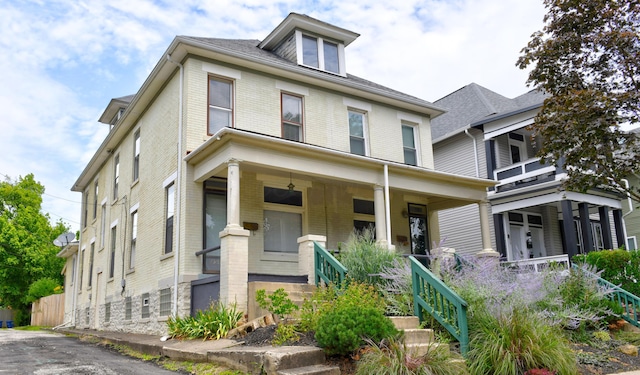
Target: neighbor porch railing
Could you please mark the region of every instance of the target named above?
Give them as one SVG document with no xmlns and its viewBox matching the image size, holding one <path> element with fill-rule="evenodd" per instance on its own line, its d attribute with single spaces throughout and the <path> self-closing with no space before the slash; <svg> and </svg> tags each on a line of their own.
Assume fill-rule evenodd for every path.
<svg viewBox="0 0 640 375">
<path fill-rule="evenodd" d="M 327 285 L 332 284 L 336 286 L 341 286 L 345 280 L 347 269 L 330 253 L 316 242 L 314 240 L 314 257 L 315 283 L 317 287 L 322 280 Z"/>
<path fill-rule="evenodd" d="M 567 253 L 562 255 L 541 257 L 535 258 L 525 259 L 513 261 L 508 261 L 502 262 L 502 266 L 515 266 L 519 268 L 529 269 L 536 272 L 540 272 L 545 269 L 551 265 L 561 265 L 564 269 L 568 270 L 570 266 L 569 259 Z"/>
<path fill-rule="evenodd" d="M 526 161 L 495 170 L 494 173 L 494 180 L 499 181 L 499 185 L 502 185 L 520 181 L 529 178 L 535 177 L 556 171 L 555 166 L 541 163 L 539 158 L 526 160 Z"/>
<path fill-rule="evenodd" d="M 638 321 L 638 311 L 640 308 L 640 298 L 608 281 L 588 271 L 582 269 L 576 264 L 572 264 L 574 269 L 580 269 L 584 272 L 586 272 L 596 278 L 598 284 L 608 290 L 612 290 L 612 292 L 607 295 L 610 300 L 620 303 L 624 311 L 623 310 L 622 318 L 633 325 L 640 328 L 640 324 Z"/>
<path fill-rule="evenodd" d="M 415 258 L 410 256 L 414 304 L 414 314 L 418 317 L 420 321 L 423 321 L 422 309 L 429 313 L 459 341 L 461 353 L 465 356 L 469 349 L 469 341 L 467 315 L 467 303 L 459 296 L 425 267 Z"/>
</svg>

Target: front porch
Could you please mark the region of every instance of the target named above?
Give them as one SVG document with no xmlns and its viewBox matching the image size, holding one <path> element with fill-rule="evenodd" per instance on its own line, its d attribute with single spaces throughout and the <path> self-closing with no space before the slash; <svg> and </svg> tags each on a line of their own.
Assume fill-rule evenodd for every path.
<svg viewBox="0 0 640 375">
<path fill-rule="evenodd" d="M 338 249 L 354 230 L 369 226 L 374 229 L 376 241 L 401 253 L 424 254 L 432 243 L 440 240 L 437 212 L 442 209 L 477 203 L 484 247 L 476 251 L 498 255 L 491 249 L 485 188 L 493 185 L 490 181 L 442 173 L 427 169 L 360 156 L 314 146 L 228 129 L 219 138 L 190 153 L 187 158 L 187 189 L 190 195 L 203 194 L 200 222 L 193 215 L 188 226 L 202 228 L 202 248 L 194 249 L 203 273 L 220 274 L 220 302 L 237 302 L 239 307 L 247 305 L 248 274 L 291 276 L 307 276 L 307 282 L 313 283 L 312 258 L 305 256 L 304 243 L 325 239 L 327 248 Z M 198 199 L 185 202 L 188 210 L 198 210 Z"/>
</svg>

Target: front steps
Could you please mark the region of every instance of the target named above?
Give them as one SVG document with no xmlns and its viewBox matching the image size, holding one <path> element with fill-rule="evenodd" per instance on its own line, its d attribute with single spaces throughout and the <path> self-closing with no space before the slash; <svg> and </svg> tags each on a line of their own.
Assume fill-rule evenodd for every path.
<svg viewBox="0 0 640 375">
<path fill-rule="evenodd" d="M 435 335 L 433 329 L 423 329 L 419 328 L 419 319 L 415 316 L 406 317 L 390 317 L 396 328 L 404 332 L 403 337 L 403 342 L 407 349 L 411 351 L 414 356 L 421 356 L 426 354 L 435 350 L 445 350 L 449 353 L 450 349 L 449 344 L 437 343 L 435 339 Z"/>
</svg>

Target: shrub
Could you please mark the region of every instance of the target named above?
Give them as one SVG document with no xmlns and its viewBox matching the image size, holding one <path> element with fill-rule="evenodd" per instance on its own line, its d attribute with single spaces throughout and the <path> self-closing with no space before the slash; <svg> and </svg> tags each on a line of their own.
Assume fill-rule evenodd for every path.
<svg viewBox="0 0 640 375">
<path fill-rule="evenodd" d="M 294 311 L 296 311 L 300 308 L 288 298 L 288 293 L 282 288 L 280 288 L 267 296 L 266 291 L 262 289 L 256 291 L 256 300 L 260 307 L 267 310 L 281 319 L 286 319 L 284 318 L 289 315 Z"/>
<path fill-rule="evenodd" d="M 203 338 L 204 340 L 219 339 L 225 337 L 231 329 L 235 328 L 243 317 L 243 313 L 237 310 L 235 304 L 226 307 L 220 303 L 212 303 L 206 311 L 199 310 L 195 317 L 188 316 L 183 318 L 179 317 L 170 317 L 167 322 L 169 335 L 173 338 L 190 338 L 188 339 Z"/>
<path fill-rule="evenodd" d="M 506 314 L 496 317 L 486 313 L 475 314 L 470 326 L 471 335 L 470 351 L 468 356 L 470 371 L 475 374 L 488 374 L 503 375 L 521 374 L 528 370 L 545 368 L 554 370 L 560 375 L 569 375 L 577 373 L 576 359 L 568 343 L 559 330 L 547 324 L 539 315 L 532 311 L 521 307 L 516 307 Z"/>
<path fill-rule="evenodd" d="M 575 262 L 584 262 L 602 271 L 601 277 L 614 284 L 617 285 L 635 295 L 640 296 L 640 258 L 640 251 L 636 250 L 632 251 L 619 250 L 610 250 L 594 251 L 584 255 L 578 255 L 573 258 Z"/>
<path fill-rule="evenodd" d="M 397 253 L 384 247 L 378 245 L 375 241 L 372 229 L 365 229 L 362 233 L 354 232 L 343 246 L 339 255 L 339 260 L 347 269 L 349 278 L 358 282 L 364 282 L 373 285 L 378 285 L 382 282 L 379 274 L 384 268 L 392 266 L 394 261 L 400 257 Z"/>
<path fill-rule="evenodd" d="M 62 293 L 62 288 L 54 279 L 50 278 L 43 278 L 38 280 L 31 284 L 27 293 L 26 299 L 27 303 L 31 303 L 39 299 L 50 295 Z"/>
<path fill-rule="evenodd" d="M 351 304 L 337 307 L 331 311 L 324 313 L 319 317 L 315 337 L 319 345 L 324 348 L 328 354 L 348 354 L 353 352 L 363 344 L 365 339 L 369 339 L 373 341 L 377 341 L 397 335 L 397 331 L 389 318 L 385 316 L 379 309 L 371 307 L 362 307 Z"/>
<path fill-rule="evenodd" d="M 277 325 L 274 336 L 271 343 L 277 346 L 283 345 L 289 343 L 297 342 L 300 339 L 296 326 L 297 325 L 285 323 L 281 323 Z"/>
<path fill-rule="evenodd" d="M 367 342 L 371 346 L 356 364 L 356 375 L 408 375 L 412 374 L 441 375 L 464 375 L 469 373 L 465 363 L 460 357 L 453 355 L 447 350 L 432 348 L 426 354 L 418 355 L 412 350 L 407 348 L 403 343 L 395 339 L 391 339 L 386 343 L 384 342 L 379 345 L 372 341 Z"/>
</svg>

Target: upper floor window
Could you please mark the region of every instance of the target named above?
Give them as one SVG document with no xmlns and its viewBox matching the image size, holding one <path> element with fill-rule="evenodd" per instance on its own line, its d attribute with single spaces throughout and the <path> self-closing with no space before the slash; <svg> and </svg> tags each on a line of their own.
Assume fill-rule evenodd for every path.
<svg viewBox="0 0 640 375">
<path fill-rule="evenodd" d="M 209 105 L 208 134 L 210 135 L 214 134 L 221 129 L 225 127 L 231 127 L 233 122 L 233 81 L 222 79 L 215 77 L 209 77 Z"/>
<path fill-rule="evenodd" d="M 513 164 L 519 163 L 527 159 L 525 143 L 524 142 L 524 136 L 520 134 L 516 133 L 509 133 L 508 138 L 509 136 L 509 147 L 512 165 Z"/>
<path fill-rule="evenodd" d="M 403 142 L 404 162 L 405 164 L 412 165 L 416 166 L 418 159 L 418 152 L 416 140 L 416 130 L 415 126 L 410 125 L 402 123 L 402 138 Z"/>
<path fill-rule="evenodd" d="M 366 148 L 365 132 L 366 122 L 365 113 L 350 110 L 348 111 L 349 121 L 350 149 L 351 154 L 363 155 L 367 155 Z"/>
<path fill-rule="evenodd" d="M 139 177 L 139 167 L 140 145 L 140 132 L 139 130 L 134 134 L 133 167 L 133 181 L 137 181 Z"/>
<path fill-rule="evenodd" d="M 322 38 L 306 35 L 300 33 L 300 46 L 302 50 L 298 61 L 303 65 L 338 74 L 344 74 L 341 68 L 340 59 L 341 53 L 339 44 L 331 42 Z"/>
<path fill-rule="evenodd" d="M 109 277 L 110 279 L 114 277 L 115 267 L 115 258 L 117 239 L 117 226 L 113 226 L 111 229 L 110 247 L 109 260 Z"/>
<path fill-rule="evenodd" d="M 92 285 L 93 266 L 94 262 L 95 244 L 93 241 L 90 246 L 89 264 L 88 275 L 88 287 L 91 287 Z"/>
<path fill-rule="evenodd" d="M 119 160 L 119 155 L 116 155 L 114 159 L 114 170 L 113 191 L 113 199 L 117 199 L 118 197 L 119 177 L 119 169 L 120 165 Z"/>
<path fill-rule="evenodd" d="M 175 197 L 175 185 L 176 184 L 172 183 L 166 187 L 166 206 L 165 229 L 165 243 L 164 254 L 170 254 L 173 250 L 173 231 L 174 223 Z"/>
<path fill-rule="evenodd" d="M 131 213 L 131 247 L 129 256 L 129 269 L 133 269 L 135 266 L 135 262 L 137 242 L 138 220 L 138 212 L 137 210 Z"/>
<path fill-rule="evenodd" d="M 92 213 L 93 215 L 93 219 L 96 219 L 97 215 L 98 202 L 99 186 L 99 182 L 97 179 L 94 183 L 94 190 L 93 205 L 93 209 Z"/>
<path fill-rule="evenodd" d="M 83 213 L 82 220 L 83 228 L 87 226 L 88 220 L 88 215 L 89 195 L 89 191 L 88 189 L 84 192 L 83 203 Z"/>
<path fill-rule="evenodd" d="M 303 102 L 302 97 L 292 95 L 284 93 L 281 94 L 282 120 L 282 138 L 295 141 L 302 141 L 303 123 Z"/>
</svg>

